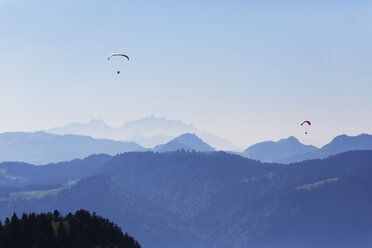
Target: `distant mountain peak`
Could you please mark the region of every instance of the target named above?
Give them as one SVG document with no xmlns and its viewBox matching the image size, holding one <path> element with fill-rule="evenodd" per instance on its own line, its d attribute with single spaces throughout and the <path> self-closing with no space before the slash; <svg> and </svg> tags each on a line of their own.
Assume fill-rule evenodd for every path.
<svg viewBox="0 0 372 248">
<path fill-rule="evenodd" d="M 175 140 L 191 139 L 195 139 L 202 140 L 194 133 L 187 133 L 183 134 L 175 138 Z"/>
<path fill-rule="evenodd" d="M 154 115 L 151 115 L 151 116 L 143 118 L 144 119 L 151 119 L 164 120 L 168 120 L 164 117 L 158 117 Z"/>
<path fill-rule="evenodd" d="M 187 128 L 192 131 L 197 130 L 193 125 L 194 124 L 187 124 L 182 121 L 178 120 L 170 120 L 163 117 L 156 117 L 155 115 L 151 115 L 151 116 L 136 120 L 130 121 L 125 122 L 121 127 L 132 126 L 136 125 L 139 126 L 150 125 L 154 125 L 165 124 L 173 128 Z"/>
<path fill-rule="evenodd" d="M 89 124 L 102 124 L 107 125 L 102 119 L 98 119 L 92 118 L 89 122 Z"/>
<path fill-rule="evenodd" d="M 186 133 L 177 137 L 169 142 L 165 144 L 156 146 L 154 149 L 155 151 L 162 152 L 174 151 L 184 149 L 182 150 L 193 151 L 214 151 L 215 149 L 210 146 L 197 136 L 196 134 L 192 133 Z"/>
</svg>

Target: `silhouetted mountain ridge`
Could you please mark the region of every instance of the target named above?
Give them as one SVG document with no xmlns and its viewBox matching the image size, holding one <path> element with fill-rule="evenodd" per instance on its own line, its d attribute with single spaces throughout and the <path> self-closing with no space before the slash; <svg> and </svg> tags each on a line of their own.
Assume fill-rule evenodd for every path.
<svg viewBox="0 0 372 248">
<path fill-rule="evenodd" d="M 282 139 L 276 142 L 270 141 L 262 142 L 251 146 L 245 150 L 242 154 L 247 157 L 253 159 L 259 160 L 265 162 L 276 162 L 286 158 L 290 156 L 305 154 L 317 150 L 316 146 L 306 145 L 299 142 L 295 137 L 292 136 L 286 139 Z"/>
<path fill-rule="evenodd" d="M 366 134 L 362 134 L 357 136 L 340 135 L 334 138 L 332 141 L 321 148 L 309 145 L 305 145 L 300 142 L 294 137 L 290 137 L 286 139 L 282 139 L 276 142 L 270 141 L 262 142 L 251 146 L 241 153 L 241 155 L 252 159 L 259 160 L 265 162 L 290 163 L 302 161 L 310 159 L 319 159 L 328 157 L 343 152 L 359 150 L 372 150 L 372 135 Z"/>
<path fill-rule="evenodd" d="M 349 151 L 362 150 L 372 150 L 372 135 L 366 134 L 361 134 L 356 136 L 340 135 L 335 137 L 332 141 L 321 148 L 304 154 L 300 154 L 289 156 L 277 162 L 283 162 L 288 163 L 302 161 L 310 159 L 319 159 L 324 158 L 341 153 Z"/>
</svg>

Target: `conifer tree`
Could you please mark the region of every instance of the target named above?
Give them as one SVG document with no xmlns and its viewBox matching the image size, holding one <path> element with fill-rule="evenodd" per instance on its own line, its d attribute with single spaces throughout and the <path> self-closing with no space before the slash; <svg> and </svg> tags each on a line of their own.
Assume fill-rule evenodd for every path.
<svg viewBox="0 0 372 248">
<path fill-rule="evenodd" d="M 70 247 L 69 239 L 67 231 L 64 223 L 63 220 L 60 220 L 58 223 L 57 234 L 57 238 L 59 246 L 59 247 L 63 248 L 64 247 Z"/>
</svg>

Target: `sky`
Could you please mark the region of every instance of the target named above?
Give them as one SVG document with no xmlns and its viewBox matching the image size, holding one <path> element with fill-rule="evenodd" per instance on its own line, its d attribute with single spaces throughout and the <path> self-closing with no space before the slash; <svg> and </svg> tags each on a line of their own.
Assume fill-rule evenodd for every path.
<svg viewBox="0 0 372 248">
<path fill-rule="evenodd" d="M 262 1 L 227 1 L 217 0 L 191 1 L 59 0 L 0 0 L 0 132 L 11 131 L 33 131 L 64 125 L 71 122 L 86 122 L 93 118 L 99 118 L 113 126 L 118 126 L 127 121 L 139 119 L 153 115 L 194 124 L 198 128 L 226 138 L 239 147 L 246 147 L 259 141 L 279 139 L 294 136 L 306 144 L 323 145 L 339 134 L 356 135 L 362 133 L 372 133 L 372 0 L 340 1 L 296 1 L 292 0 Z M 130 61 L 107 61 L 107 55 L 121 51 L 131 57 Z M 306 136 L 303 128 L 298 124 L 307 119 L 313 123 Z"/>
</svg>

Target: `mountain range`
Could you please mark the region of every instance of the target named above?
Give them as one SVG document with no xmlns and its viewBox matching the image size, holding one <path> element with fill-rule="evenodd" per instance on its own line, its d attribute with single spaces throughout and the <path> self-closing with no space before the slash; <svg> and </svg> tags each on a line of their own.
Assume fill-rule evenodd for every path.
<svg viewBox="0 0 372 248">
<path fill-rule="evenodd" d="M 146 148 L 152 148 L 157 145 L 166 143 L 170 141 L 174 138 L 185 133 L 194 133 L 204 140 L 212 146 L 219 150 L 235 150 L 235 146 L 227 140 L 207 132 L 199 130 L 193 124 L 186 124 L 181 121 L 169 120 L 152 116 L 143 119 L 126 122 L 119 127 L 113 127 L 108 125 L 103 121 L 99 119 L 93 119 L 87 123 L 72 123 L 62 127 L 57 127 L 46 130 L 48 132 L 64 135 L 64 134 L 87 135 L 96 138 L 101 138 L 124 141 L 132 141 L 137 143 Z"/>
<path fill-rule="evenodd" d="M 170 145 L 176 143 L 171 141 L 181 135 L 187 133 L 191 133 L 196 135 L 216 150 L 235 151 L 236 149 L 233 144 L 223 138 L 198 129 L 193 124 L 186 124 L 181 121 L 176 121 L 152 116 L 140 120 L 130 121 L 125 123 L 119 127 L 111 127 L 101 120 L 97 119 L 93 119 L 87 123 L 72 123 L 62 127 L 50 128 L 48 132 L 59 134 L 66 134 L 87 135 L 96 138 L 106 138 L 114 140 L 123 140 L 136 142 L 143 147 L 153 147 L 155 151 L 159 150 L 166 143 L 171 142 Z M 321 148 L 300 143 L 295 137 L 290 137 L 286 139 L 282 139 L 276 142 L 268 141 L 258 143 L 249 147 L 240 154 L 246 157 L 266 162 L 292 163 L 309 159 L 324 158 L 341 152 L 354 150 L 365 149 L 370 150 L 372 147 L 371 135 L 364 134 L 354 137 L 343 135 L 338 136 L 330 143 Z M 190 150 L 197 150 L 189 145 Z M 179 145 L 177 146 L 182 149 L 183 147 Z M 237 154 L 239 152 L 232 152 Z"/>
<path fill-rule="evenodd" d="M 31 133 L 21 132 L 9 132 L 7 133 L 0 133 L 0 162 L 5 161 L 14 161 L 31 163 L 38 165 L 50 163 L 54 163 L 76 159 L 81 159 L 92 154 L 103 154 L 114 155 L 127 152 L 152 150 L 158 152 L 167 152 L 180 150 L 191 151 L 214 151 L 216 150 L 193 133 L 187 133 L 179 136 L 166 143 L 157 145 L 152 149 L 147 149 L 134 142 L 127 142 L 93 138 L 88 136 L 76 135 L 60 135 L 42 132 L 35 132 Z M 353 136 L 341 135 L 336 137 L 328 144 L 320 148 L 300 143 L 295 137 L 290 137 L 286 139 L 282 139 L 276 142 L 270 141 L 262 142 L 251 146 L 241 153 L 233 153 L 249 158 L 264 162 L 291 163 L 312 159 L 319 159 L 347 151 L 360 150 L 372 150 L 372 135 L 362 134 L 357 136 Z"/>
<path fill-rule="evenodd" d="M 344 248 L 349 247 L 368 248 L 372 243 L 370 227 L 372 220 L 372 196 L 369 191 L 372 186 L 372 151 L 355 151 L 343 153 L 323 159 L 311 160 L 290 165 L 270 163 L 263 163 L 223 152 L 192 152 L 180 151 L 167 153 L 138 152 L 124 153 L 116 156 L 102 155 L 94 155 L 85 159 L 42 166 L 35 166 L 23 163 L 0 163 L 0 219 L 11 216 L 13 212 L 44 212 L 54 208 L 64 213 L 85 209 L 109 218 L 135 237 L 144 247 L 163 248 L 209 247 L 213 248 L 274 247 L 282 248 L 313 247 L 325 248 L 334 247 Z"/>
<path fill-rule="evenodd" d="M 358 150 L 372 150 L 372 135 L 365 134 L 361 134 L 357 136 L 340 135 L 336 137 L 328 144 L 320 148 L 314 147 L 316 146 L 305 145 L 301 143 L 294 137 L 290 137 L 286 139 L 282 139 L 276 142 L 270 141 L 258 143 L 248 148 L 241 154 L 248 158 L 259 160 L 265 162 L 291 163 L 298 162 L 310 159 L 322 159 L 342 152 Z"/>
</svg>

